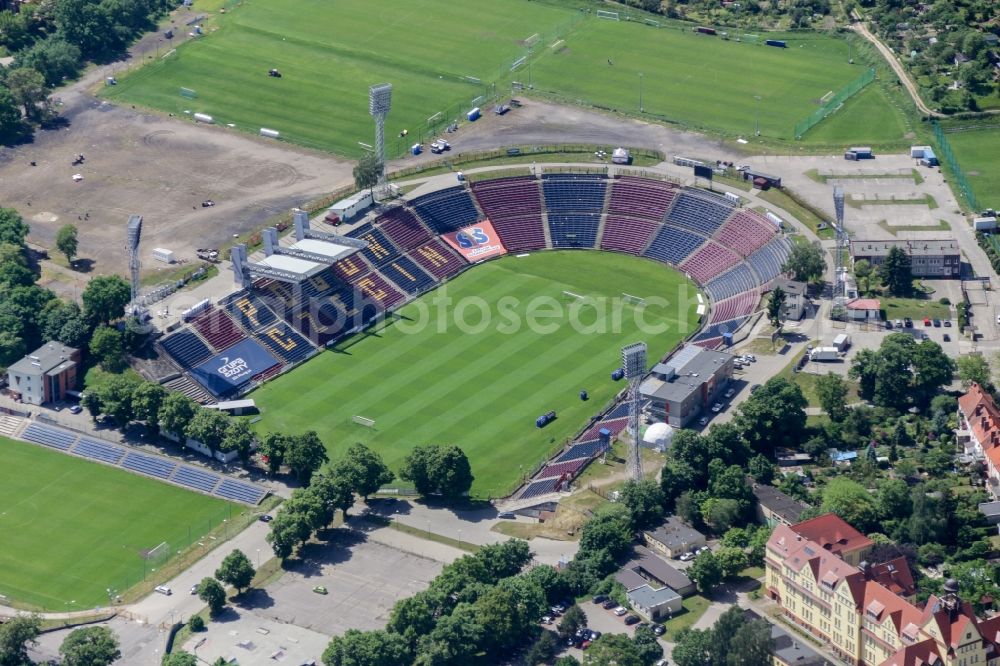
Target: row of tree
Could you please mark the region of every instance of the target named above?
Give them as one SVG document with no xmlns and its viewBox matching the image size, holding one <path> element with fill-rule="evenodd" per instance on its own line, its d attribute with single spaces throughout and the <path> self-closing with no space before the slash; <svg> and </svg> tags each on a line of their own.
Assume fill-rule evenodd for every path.
<svg viewBox="0 0 1000 666">
<path fill-rule="evenodd" d="M 61 666 L 108 666 L 121 658 L 118 639 L 112 630 L 105 626 L 92 626 L 77 629 L 68 634 L 59 648 Z M 33 663 L 29 656 L 28 650 L 37 643 L 37 639 L 41 632 L 41 618 L 35 615 L 18 615 L 0 624 L 0 666 L 29 666 Z"/>
</svg>

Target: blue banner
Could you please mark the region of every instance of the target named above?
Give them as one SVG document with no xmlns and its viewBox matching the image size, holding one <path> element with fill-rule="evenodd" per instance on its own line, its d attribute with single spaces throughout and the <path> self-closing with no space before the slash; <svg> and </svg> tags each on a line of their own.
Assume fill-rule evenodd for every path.
<svg viewBox="0 0 1000 666">
<path fill-rule="evenodd" d="M 245 339 L 190 371 L 192 376 L 216 397 L 229 395 L 248 382 L 256 375 L 277 365 L 279 361 L 254 340 Z"/>
</svg>

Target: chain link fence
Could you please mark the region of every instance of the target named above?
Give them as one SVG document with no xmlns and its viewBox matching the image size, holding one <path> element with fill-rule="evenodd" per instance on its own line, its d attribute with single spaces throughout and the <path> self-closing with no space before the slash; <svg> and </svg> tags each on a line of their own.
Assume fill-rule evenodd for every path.
<svg viewBox="0 0 1000 666">
<path fill-rule="evenodd" d="M 960 195 L 965 198 L 967 205 L 974 211 L 979 210 L 978 201 L 968 181 L 965 173 L 956 159 L 955 154 L 940 124 L 935 120 L 932 125 L 936 142 L 940 151 L 940 156 L 947 164 L 953 175 L 953 182 L 957 185 Z"/>
<path fill-rule="evenodd" d="M 820 107 L 806 118 L 795 125 L 794 135 L 796 139 L 801 139 L 806 132 L 837 110 L 849 99 L 858 93 L 875 80 L 875 68 L 869 68 L 866 72 L 848 84 L 823 103 Z"/>
</svg>

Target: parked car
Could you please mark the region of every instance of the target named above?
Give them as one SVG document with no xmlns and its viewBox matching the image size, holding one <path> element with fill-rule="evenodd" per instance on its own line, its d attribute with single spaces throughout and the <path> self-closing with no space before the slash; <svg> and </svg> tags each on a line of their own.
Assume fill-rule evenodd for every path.
<svg viewBox="0 0 1000 666">
<path fill-rule="evenodd" d="M 190 595 L 194 595 L 198 594 L 198 590 L 199 586 L 198 584 L 193 584 L 190 589 Z"/>
<path fill-rule="evenodd" d="M 593 597 L 592 602 L 595 604 L 600 604 L 606 601 L 607 601 L 608 597 L 607 595 L 597 595 Z"/>
<path fill-rule="evenodd" d="M 163 585 L 159 585 L 154 588 L 156 592 L 168 596 L 172 595 L 172 591 L 170 587 Z"/>
<path fill-rule="evenodd" d="M 944 333 L 943 336 L 943 341 L 947 342 L 951 340 L 950 336 L 948 333 Z"/>
<path fill-rule="evenodd" d="M 272 515 L 266 514 L 261 514 L 258 519 L 261 522 L 268 523 L 272 521 L 273 519 Z"/>
<path fill-rule="evenodd" d="M 699 547 L 695 552 L 697 553 L 695 554 L 700 554 L 704 552 L 708 552 L 710 549 L 707 545 L 705 546 Z"/>
<path fill-rule="evenodd" d="M 502 512 L 498 514 L 498 518 L 501 519 L 508 519 L 512 520 L 517 518 L 513 512 Z"/>
<path fill-rule="evenodd" d="M 78 414 L 82 411 L 82 407 L 79 405 L 74 405 L 69 408 L 70 413 L 74 414 Z"/>
<path fill-rule="evenodd" d="M 907 317 L 905 318 L 904 319 L 904 326 L 907 328 L 912 328 L 913 326 L 913 322 L 911 318 Z"/>
<path fill-rule="evenodd" d="M 941 327 L 941 320 L 936 318 L 932 321 L 934 327 Z"/>
<path fill-rule="evenodd" d="M 617 602 L 613 599 L 609 599 L 604 602 L 602 606 L 605 610 L 609 610 L 617 606 Z"/>
<path fill-rule="evenodd" d="M 884 325 L 887 330 L 889 330 L 893 329 L 893 325 L 892 321 L 888 320 L 886 320 L 885 325 Z"/>
<path fill-rule="evenodd" d="M 635 615 L 628 615 L 624 620 L 625 625 L 633 625 L 640 622 L 640 618 Z"/>
<path fill-rule="evenodd" d="M 709 421 L 708 417 L 703 417 L 698 420 L 699 425 L 703 427 L 707 425 Z"/>
<path fill-rule="evenodd" d="M 553 618 L 548 615 L 546 615 L 541 618 L 541 623 L 544 624 L 550 624 L 553 622 Z"/>
<path fill-rule="evenodd" d="M 719 402 L 717 402 L 712 406 L 711 411 L 714 413 L 719 413 L 723 408 L 723 404 Z"/>
<path fill-rule="evenodd" d="M 729 388 L 724 394 L 725 398 L 729 399 L 733 397 L 737 391 L 733 388 Z"/>
<path fill-rule="evenodd" d="M 654 623 L 652 626 L 652 630 L 655 636 L 662 636 L 665 632 L 665 625 L 658 623 Z"/>
<path fill-rule="evenodd" d="M 619 606 L 613 610 L 614 614 L 619 617 L 623 616 L 627 614 L 627 609 L 622 606 Z"/>
<path fill-rule="evenodd" d="M 944 327 L 952 327 L 952 324 L 950 319 L 944 319 L 943 322 Z"/>
<path fill-rule="evenodd" d="M 897 319 L 895 320 L 894 321 L 894 326 L 897 328 L 903 328 L 903 322 L 901 319 Z"/>
<path fill-rule="evenodd" d="M 694 559 L 696 555 L 694 554 L 696 553 L 688 552 L 679 556 L 680 561 L 689 561 Z"/>
<path fill-rule="evenodd" d="M 324 586 L 316 586 L 311 590 L 315 593 L 322 595 L 327 595 L 328 591 L 326 587 Z"/>
<path fill-rule="evenodd" d="M 930 327 L 931 325 L 931 321 L 929 318 L 925 317 L 923 320 L 923 325 L 926 327 Z"/>
</svg>

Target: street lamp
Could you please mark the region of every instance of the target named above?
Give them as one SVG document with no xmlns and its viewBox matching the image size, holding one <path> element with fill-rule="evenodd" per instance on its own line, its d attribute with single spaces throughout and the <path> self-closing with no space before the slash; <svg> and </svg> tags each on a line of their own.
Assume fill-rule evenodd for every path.
<svg viewBox="0 0 1000 666">
<path fill-rule="evenodd" d="M 639 75 L 639 109 L 640 113 L 644 113 L 643 98 L 643 73 L 639 71 L 638 77 Z"/>
<path fill-rule="evenodd" d="M 755 95 L 754 97 L 756 101 L 756 115 L 755 130 L 756 136 L 760 136 L 760 127 L 759 122 L 760 106 L 761 96 Z"/>
<path fill-rule="evenodd" d="M 256 549 L 257 557 L 257 568 L 261 567 L 260 566 L 260 548 Z"/>
</svg>

